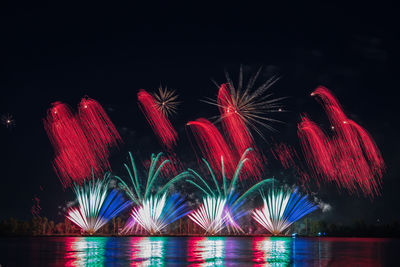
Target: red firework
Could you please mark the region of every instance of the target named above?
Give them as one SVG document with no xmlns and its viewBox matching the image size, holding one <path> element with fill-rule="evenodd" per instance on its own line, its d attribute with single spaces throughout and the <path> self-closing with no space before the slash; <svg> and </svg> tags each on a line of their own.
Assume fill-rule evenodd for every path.
<svg viewBox="0 0 400 267">
<path fill-rule="evenodd" d="M 219 90 L 218 95 L 217 101 L 221 117 L 222 124 L 224 131 L 228 136 L 229 140 L 233 146 L 236 151 L 236 154 L 239 158 L 248 148 L 252 148 L 254 151 L 248 156 L 252 164 L 246 164 L 243 167 L 243 171 L 248 175 L 250 175 L 256 178 L 259 178 L 262 172 L 262 163 L 261 156 L 256 147 L 255 143 L 249 130 L 246 125 L 244 120 L 240 113 L 240 111 L 233 100 L 231 95 L 227 84 L 222 84 Z"/>
<path fill-rule="evenodd" d="M 215 125 L 206 119 L 202 118 L 196 119 L 198 120 L 188 122 L 187 125 L 190 126 L 203 156 L 210 164 L 211 168 L 214 170 L 219 170 L 220 174 L 222 170 L 221 157 L 223 157 L 225 172 L 228 177 L 232 177 L 233 173 L 235 169 L 235 158 L 221 134 L 215 126 Z"/>
<path fill-rule="evenodd" d="M 108 159 L 110 147 L 116 146 L 123 141 L 122 140 L 118 132 L 108 116 L 100 104 L 96 100 L 86 97 L 81 100 L 78 110 L 79 112 L 79 117 L 81 124 L 83 130 L 86 135 L 91 147 L 95 150 L 96 154 L 99 158 L 103 165 L 107 166 L 109 169 Z"/>
<path fill-rule="evenodd" d="M 84 179 L 92 177 L 93 174 L 97 176 L 102 174 L 110 168 L 108 160 L 109 154 L 109 149 L 121 141 L 121 137 L 103 109 L 97 101 L 85 97 L 81 102 L 79 108 L 79 116 L 75 116 L 68 106 L 60 102 L 53 103 L 44 122 L 44 126 L 55 151 L 55 158 L 53 162 L 54 168 L 64 187 L 70 186 L 72 182 L 80 184 Z"/>
<path fill-rule="evenodd" d="M 177 133 L 168 119 L 164 113 L 159 109 L 153 96 L 146 92 L 145 90 L 141 89 L 138 93 L 138 97 L 139 105 L 151 127 L 156 135 L 164 146 L 169 149 L 172 149 L 173 146 L 176 145 L 177 139 Z"/>
<path fill-rule="evenodd" d="M 332 146 L 329 139 L 319 127 L 312 121 L 306 116 L 303 116 L 301 121 L 298 126 L 298 133 L 303 150 L 306 156 L 305 158 L 307 163 L 315 173 L 319 176 L 323 176 L 329 180 L 331 180 L 335 173 L 335 166 L 333 160 L 332 150 Z"/>
<path fill-rule="evenodd" d="M 68 106 L 60 102 L 52 103 L 52 108 L 49 109 L 47 117 L 44 121 L 45 129 L 54 148 L 56 155 L 54 162 L 54 166 L 64 187 L 69 186 L 72 181 L 79 183 L 84 179 L 91 176 L 92 168 L 95 174 L 102 172 L 102 167 L 98 165 L 96 155 L 91 148 L 79 122 Z"/>
<path fill-rule="evenodd" d="M 316 175 L 334 182 L 340 187 L 346 188 L 351 192 L 356 192 L 359 187 L 364 194 L 372 197 L 379 192 L 381 180 L 385 167 L 385 165 L 379 150 L 369 133 L 359 125 L 353 121 L 347 118 L 338 101 L 335 97 L 327 88 L 320 86 L 310 95 L 316 96 L 324 108 L 331 124 L 331 128 L 334 132 L 329 139 L 318 126 L 307 118 L 303 117 L 298 129 L 299 137 L 308 163 L 311 167 Z"/>
</svg>

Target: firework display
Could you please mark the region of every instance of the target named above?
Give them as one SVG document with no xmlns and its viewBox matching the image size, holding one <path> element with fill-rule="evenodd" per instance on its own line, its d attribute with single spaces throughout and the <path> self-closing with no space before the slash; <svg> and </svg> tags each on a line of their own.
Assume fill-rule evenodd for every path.
<svg viewBox="0 0 400 267">
<path fill-rule="evenodd" d="M 160 110 L 157 102 L 153 96 L 144 90 L 142 88 L 138 93 L 138 97 L 139 105 L 143 112 L 148 122 L 152 128 L 155 134 L 166 148 L 171 149 L 175 146 L 178 138 L 177 133 L 170 122 L 167 117 L 161 109 Z"/>
<path fill-rule="evenodd" d="M 245 119 L 241 115 L 241 111 L 237 105 L 235 105 L 235 102 L 231 94 L 233 92 L 228 90 L 229 84 L 223 84 L 219 90 L 218 97 L 217 101 L 221 116 L 222 125 L 229 138 L 230 141 L 233 145 L 235 151 L 237 155 L 241 155 L 246 149 L 250 147 L 255 148 L 255 144 L 253 139 L 245 123 Z M 247 175 L 251 175 L 255 177 L 259 177 L 263 168 L 261 159 L 260 155 L 257 155 L 258 153 L 254 151 L 249 157 L 251 157 L 251 161 L 253 166 L 248 165 L 243 168 Z"/>
<path fill-rule="evenodd" d="M 108 192 L 109 178 L 109 174 L 106 174 L 103 180 L 93 180 L 81 186 L 75 185 L 74 189 L 79 205 L 77 208 L 70 208 L 68 212 L 67 218 L 73 222 L 85 232 L 89 234 L 95 233 L 111 219 L 116 216 L 127 207 L 131 205 L 131 201 L 125 201 L 119 191 L 115 190 Z"/>
<path fill-rule="evenodd" d="M 318 208 L 313 203 L 307 200 L 307 196 L 302 196 L 297 189 L 292 190 L 274 189 L 274 188 L 269 191 L 268 195 L 263 197 L 264 206 L 260 209 L 253 210 L 253 218 L 272 234 L 275 235 L 279 235 L 295 222 L 306 215 L 316 210 Z"/>
<path fill-rule="evenodd" d="M 139 181 L 140 181 L 139 174 L 132 155 L 130 152 L 129 157 L 131 164 L 131 168 L 126 164 L 124 164 L 133 186 L 133 190 L 118 176 L 114 177 L 119 180 L 119 185 L 123 191 L 125 191 L 132 200 L 136 206 L 132 209 L 131 214 L 132 220 L 126 225 L 125 230 L 126 232 L 137 224 L 144 228 L 148 233 L 153 234 L 161 232 L 167 225 L 187 214 L 186 206 L 182 199 L 176 194 L 170 197 L 167 197 L 167 192 L 170 186 L 189 175 L 189 172 L 184 171 L 168 181 L 165 185 L 158 189 L 156 193 L 152 192 L 153 187 L 163 168 L 168 164 L 169 160 L 165 158 L 160 164 L 161 153 L 151 155 L 151 162 L 148 172 L 146 185 L 143 189 Z"/>
<path fill-rule="evenodd" d="M 240 196 L 235 191 L 241 170 L 245 162 L 249 160 L 247 156 L 251 150 L 249 147 L 243 154 L 237 166 L 230 183 L 227 180 L 224 168 L 224 161 L 221 157 L 222 173 L 222 177 L 223 183 L 220 190 L 218 182 L 212 169 L 206 160 L 204 161 L 215 185 L 216 190 L 212 190 L 210 186 L 196 171 L 189 169 L 195 179 L 196 177 L 201 183 L 196 182 L 192 180 L 186 180 L 206 194 L 200 207 L 189 214 L 189 218 L 205 230 L 207 234 L 211 234 L 214 235 L 226 227 L 235 231 L 242 231 L 236 221 L 246 213 L 241 207 L 245 198 L 252 193 L 267 183 L 272 181 L 274 179 L 266 179 L 257 183 Z"/>
<path fill-rule="evenodd" d="M 245 234 L 254 230 L 248 222 L 252 218 L 273 235 L 287 235 L 292 224 L 320 207 L 323 202 L 316 197 L 313 204 L 296 186 L 306 191 L 316 184 L 320 187 L 327 183 L 331 183 L 352 193 L 360 192 L 371 198 L 380 193 L 385 166 L 381 153 L 370 134 L 361 126 L 347 117 L 335 96 L 325 87 L 319 87 L 312 93 L 322 105 L 330 124 L 328 133 L 306 114 L 301 115 L 301 120 L 297 125 L 297 134 L 303 154 L 296 153 L 297 145 L 278 140 L 266 148 L 260 141 L 266 141 L 265 129 L 274 131 L 273 124 L 278 121 L 270 117 L 270 113 L 284 111 L 280 103 L 283 98 L 272 98 L 272 94 L 266 91 L 278 80 L 274 77 L 257 86 L 256 82 L 261 73 L 261 68 L 245 83 L 242 66 L 236 85 L 226 72 L 226 83 L 219 85 L 216 100 L 204 101 L 218 106 L 216 125 L 206 118 L 199 118 L 186 123 L 189 140 L 193 137 L 195 155 L 185 154 L 186 162 L 181 162 L 177 155 L 178 134 L 168 118 L 175 114 L 179 105 L 177 92 L 161 87 L 154 94 L 141 89 L 137 94 L 139 107 L 161 144 L 164 153 L 152 154 L 150 160 L 138 159 L 145 171 L 138 169 L 132 154 L 128 152 L 128 163 L 123 165 L 128 177 L 111 176 L 110 154 L 125 143 L 103 108 L 97 101 L 88 97 L 81 98 L 76 114 L 66 103 L 54 102 L 43 121 L 45 129 L 54 150 L 53 166 L 65 189 L 72 185 L 78 204 L 67 209 L 67 218 L 79 227 L 82 233 L 91 235 L 99 231 L 103 232 L 108 222 L 130 206 L 130 213 L 113 220 L 113 234 L 163 234 L 179 225 L 179 233 L 196 234 L 214 235 L 223 233 L 234 234 Z M 291 173 L 298 179 L 292 187 L 271 188 L 265 196 L 261 188 L 275 181 L 275 178 L 264 179 L 264 174 L 276 171 L 265 168 L 271 154 L 279 164 L 282 173 Z M 260 192 L 264 204 L 261 208 L 252 210 L 256 192 Z M 35 205 L 32 209 L 33 216 L 39 217 L 40 208 L 39 199 L 35 198 Z M 13 122 L 12 116 L 3 117 L 1 122 L 9 128 Z M 187 191 L 187 187 L 195 189 L 199 192 Z M 201 176 L 202 172 L 206 172 L 207 180 Z"/>
<path fill-rule="evenodd" d="M 382 157 L 378 148 L 369 133 L 354 121 L 347 118 L 342 109 L 338 101 L 328 89 L 324 87 L 318 87 L 311 95 L 316 96 L 323 106 L 331 124 L 332 136 L 327 136 L 320 127 L 310 120 L 307 116 L 303 116 L 301 122 L 298 126 L 298 134 L 302 145 L 306 160 L 314 174 L 322 180 L 334 183 L 341 188 L 345 188 L 352 193 L 360 189 L 364 195 L 372 197 L 379 193 L 382 177 L 385 167 Z"/>
<path fill-rule="evenodd" d="M 97 176 L 101 175 L 110 168 L 108 160 L 109 152 L 109 148 L 117 144 L 121 139 L 114 126 L 98 102 L 92 99 L 84 98 L 81 102 L 78 117 L 73 112 L 66 104 L 56 101 L 48 111 L 47 116 L 44 120 L 45 129 L 56 153 L 53 165 L 64 187 L 70 186 L 72 182 L 77 183 L 81 183 L 87 177 L 91 177 L 92 172 Z"/>
<path fill-rule="evenodd" d="M 205 101 L 205 102 L 218 106 L 220 114 L 218 121 L 221 121 L 224 132 L 233 148 L 233 152 L 238 158 L 249 146 L 254 149 L 253 153 L 249 156 L 253 166 L 245 165 L 243 171 L 246 175 L 259 180 L 263 170 L 263 156 L 257 148 L 250 130 L 251 129 L 264 138 L 264 136 L 260 127 L 270 130 L 275 130 L 270 123 L 280 122 L 272 118 L 267 114 L 284 111 L 280 102 L 283 98 L 272 98 L 272 93 L 266 93 L 271 86 L 278 80 L 274 77 L 257 86 L 256 82 L 262 70 L 262 67 L 253 75 L 249 79 L 245 85 L 244 80 L 243 69 L 241 65 L 239 73 L 239 78 L 236 86 L 228 73 L 225 71 L 226 83 L 219 86 L 218 96 L 216 101 Z"/>
</svg>

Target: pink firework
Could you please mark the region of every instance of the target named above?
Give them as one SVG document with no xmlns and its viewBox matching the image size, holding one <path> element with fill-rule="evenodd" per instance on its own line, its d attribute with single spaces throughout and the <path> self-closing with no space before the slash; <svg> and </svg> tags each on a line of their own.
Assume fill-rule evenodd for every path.
<svg viewBox="0 0 400 267">
<path fill-rule="evenodd" d="M 144 90 L 142 88 L 138 93 L 138 97 L 139 105 L 143 112 L 147 120 L 152 128 L 154 132 L 161 142 L 166 148 L 171 149 L 175 146 L 178 138 L 177 133 L 168 119 L 164 113 L 159 109 L 153 96 Z"/>
<path fill-rule="evenodd" d="M 339 187 L 343 187 L 347 189 L 351 192 L 357 192 L 357 189 L 361 189 L 364 194 L 372 197 L 379 192 L 382 177 L 385 167 L 384 161 L 376 144 L 368 132 L 355 122 L 347 118 L 340 104 L 336 98 L 327 88 L 320 86 L 311 95 L 316 96 L 324 108 L 331 124 L 332 136 L 327 137 L 319 127 L 308 119 L 303 117 L 302 121 L 299 125 L 298 132 L 306 159 L 309 165 L 316 175 L 322 178 L 336 183 Z"/>
<path fill-rule="evenodd" d="M 262 170 L 262 162 L 260 153 L 258 152 L 251 134 L 245 123 L 245 120 L 241 114 L 239 108 L 235 105 L 236 101 L 233 100 L 228 88 L 228 84 L 222 84 L 219 90 L 217 102 L 221 116 L 221 120 L 224 131 L 228 136 L 229 140 L 233 145 L 237 156 L 241 155 L 249 148 L 253 148 L 253 151 L 249 157 L 252 164 L 246 164 L 243 170 L 246 174 L 258 178 L 260 177 Z"/>
<path fill-rule="evenodd" d="M 210 164 L 213 170 L 219 170 L 219 174 L 222 170 L 221 157 L 223 157 L 224 164 L 225 168 L 225 173 L 231 178 L 235 168 L 235 157 L 232 153 L 220 132 L 218 130 L 211 122 L 203 118 L 196 119 L 198 120 L 188 122 L 187 124 L 191 129 L 194 135 L 196 141 L 201 151 L 202 155 Z"/>
</svg>

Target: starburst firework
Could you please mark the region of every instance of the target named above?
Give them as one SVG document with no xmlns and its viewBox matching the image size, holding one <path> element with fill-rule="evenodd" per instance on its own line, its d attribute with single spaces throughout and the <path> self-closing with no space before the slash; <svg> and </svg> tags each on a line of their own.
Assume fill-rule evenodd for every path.
<svg viewBox="0 0 400 267">
<path fill-rule="evenodd" d="M 163 88 L 164 87 L 160 86 L 157 92 L 153 94 L 158 109 L 164 113 L 164 115 L 168 117 L 174 114 L 176 114 L 177 110 L 177 108 L 180 103 L 177 99 L 178 99 L 178 95 L 175 90 L 168 90 L 167 87 Z"/>
<path fill-rule="evenodd" d="M 259 126 L 275 131 L 275 129 L 270 123 L 281 122 L 268 116 L 268 114 L 285 111 L 280 101 L 286 98 L 285 97 L 273 98 L 273 93 L 267 93 L 268 89 L 279 79 L 275 76 L 262 83 L 257 86 L 256 82 L 260 75 L 262 68 L 259 68 L 258 71 L 249 78 L 245 85 L 244 82 L 243 68 L 241 65 L 239 72 L 239 76 L 237 84 L 235 85 L 228 72 L 225 72 L 226 81 L 225 88 L 219 84 L 215 83 L 220 89 L 217 101 L 213 100 L 208 100 L 204 102 L 215 105 L 219 107 L 221 113 L 220 120 L 222 120 L 232 114 L 236 114 L 244 123 L 247 127 L 251 128 L 263 137 L 262 131 Z"/>
<path fill-rule="evenodd" d="M 1 116 L 1 123 L 7 128 L 13 128 L 15 125 L 15 120 L 14 120 L 12 115 L 8 114 L 5 114 Z"/>
</svg>

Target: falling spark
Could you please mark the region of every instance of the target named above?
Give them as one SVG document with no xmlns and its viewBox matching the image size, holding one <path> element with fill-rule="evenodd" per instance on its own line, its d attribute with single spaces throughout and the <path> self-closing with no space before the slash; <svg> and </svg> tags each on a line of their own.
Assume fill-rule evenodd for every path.
<svg viewBox="0 0 400 267">
<path fill-rule="evenodd" d="M 94 149 L 96 154 L 102 162 L 102 164 L 108 166 L 108 160 L 110 148 L 116 146 L 120 143 L 123 143 L 120 135 L 101 105 L 95 100 L 87 97 L 83 97 L 79 105 L 79 117 L 82 128 L 84 132 L 88 139 L 90 146 Z"/>
<path fill-rule="evenodd" d="M 203 118 L 196 119 L 198 120 L 188 122 L 187 124 L 192 131 L 199 148 L 200 148 L 202 156 L 208 161 L 213 169 L 218 170 L 222 173 L 221 157 L 225 158 L 224 159 L 225 165 L 225 172 L 229 175 L 227 176 L 232 177 L 235 166 L 235 158 L 220 132 L 218 130 L 211 122 Z"/>
<path fill-rule="evenodd" d="M 51 143 L 52 143 L 55 153 L 55 158 L 53 164 L 54 168 L 64 187 L 66 187 L 72 184 L 72 182 L 80 184 L 85 178 L 91 177 L 93 171 L 96 176 L 97 176 L 103 173 L 106 167 L 101 164 L 95 152 L 90 145 L 78 119 L 74 115 L 70 108 L 67 105 L 56 101 L 48 111 L 46 119 L 44 119 L 44 126 Z"/>
<path fill-rule="evenodd" d="M 347 117 L 343 111 L 341 106 L 337 99 L 327 88 L 320 86 L 310 95 L 317 97 L 324 108 L 331 124 L 332 134 L 328 136 L 313 122 L 304 116 L 298 126 L 298 133 L 307 162 L 316 177 L 323 181 L 327 181 L 335 183 L 338 188 L 346 188 L 351 194 L 361 190 L 363 194 L 372 198 L 375 195 L 379 194 L 382 176 L 385 169 L 385 165 L 380 152 L 373 139 L 368 132 L 355 122 Z"/>
</svg>

